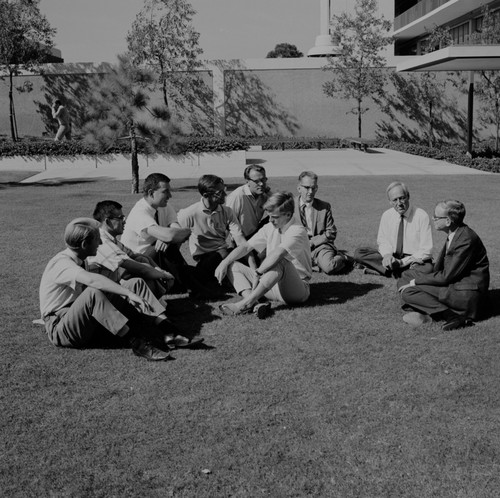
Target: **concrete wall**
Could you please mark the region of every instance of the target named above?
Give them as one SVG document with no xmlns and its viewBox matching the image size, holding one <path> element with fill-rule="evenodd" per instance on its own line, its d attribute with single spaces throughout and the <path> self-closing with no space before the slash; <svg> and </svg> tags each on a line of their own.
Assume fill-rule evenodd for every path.
<svg viewBox="0 0 500 498">
<path fill-rule="evenodd" d="M 200 132 L 225 134 L 348 137 L 357 135 L 357 118 L 351 111 L 356 103 L 340 97 L 330 98 L 323 93 L 322 85 L 336 76 L 332 72 L 323 70 L 325 59 L 264 59 L 241 61 L 211 61 L 200 74 L 202 85 L 202 97 L 194 98 L 194 108 L 190 113 L 180 109 L 176 120 L 180 120 L 186 133 L 193 130 L 193 123 L 201 128 Z M 54 64 L 46 67 L 44 75 L 28 75 L 15 77 L 17 87 L 27 81 L 33 85 L 30 93 L 15 93 L 18 129 L 20 136 L 53 136 L 56 126 L 50 115 L 49 102 L 63 95 L 74 118 L 76 134 L 78 132 L 79 118 L 85 111 L 87 98 L 93 80 L 105 77 L 107 65 L 95 66 L 84 64 Z M 370 98 L 364 103 L 368 110 L 363 116 L 363 136 L 368 138 L 405 136 L 409 138 L 422 136 L 428 126 L 428 110 L 413 81 L 417 76 L 405 73 L 396 73 L 388 67 L 387 72 L 391 79 L 386 87 L 384 95 L 377 103 Z M 434 105 L 436 137 L 450 141 L 463 141 L 465 134 L 466 96 L 453 85 L 445 82 L 449 76 L 445 73 L 434 73 L 437 81 L 443 83 L 439 99 Z M 0 135 L 9 136 L 8 93 L 7 80 L 0 81 Z M 481 129 L 476 118 L 477 135 L 484 138 L 492 134 L 492 129 Z M 162 101 L 158 91 L 152 98 L 153 103 Z"/>
</svg>

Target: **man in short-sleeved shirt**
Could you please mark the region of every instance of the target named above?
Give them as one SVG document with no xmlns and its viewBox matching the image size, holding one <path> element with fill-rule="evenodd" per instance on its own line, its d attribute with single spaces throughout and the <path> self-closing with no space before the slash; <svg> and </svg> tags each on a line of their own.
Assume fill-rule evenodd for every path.
<svg viewBox="0 0 500 498">
<path fill-rule="evenodd" d="M 267 185 L 266 171 L 262 166 L 256 165 L 248 165 L 244 172 L 244 177 L 247 183 L 237 188 L 227 196 L 226 205 L 232 209 L 241 226 L 242 231 L 247 240 L 256 233 L 261 226 L 265 213 L 264 206 L 269 196 L 269 189 Z"/>
<path fill-rule="evenodd" d="M 240 302 L 224 304 L 218 308 L 225 314 L 236 315 L 254 311 L 260 319 L 265 317 L 270 307 L 269 303 L 258 303 L 262 297 L 292 305 L 305 302 L 309 296 L 309 283 L 312 273 L 311 253 L 306 229 L 294 217 L 294 199 L 292 193 L 278 192 L 270 197 L 265 206 L 271 221 L 258 231 L 248 242 L 237 248 L 224 259 L 216 270 L 215 275 L 220 282 L 227 274 L 237 292 L 244 298 Z M 253 269 L 237 261 L 253 250 L 261 251 L 266 248 L 266 256 L 257 269 Z"/>
<path fill-rule="evenodd" d="M 241 230 L 238 220 L 231 209 L 224 205 L 226 194 L 225 186 L 222 179 L 214 175 L 204 175 L 199 179 L 198 188 L 201 195 L 200 201 L 186 208 L 179 211 L 178 216 L 179 224 L 183 227 L 191 229 L 191 235 L 189 239 L 189 246 L 191 254 L 197 263 L 197 268 L 201 277 L 207 280 L 213 279 L 215 269 L 219 264 L 229 253 L 228 236 L 231 235 L 236 244 L 240 245 L 246 241 Z"/>
</svg>

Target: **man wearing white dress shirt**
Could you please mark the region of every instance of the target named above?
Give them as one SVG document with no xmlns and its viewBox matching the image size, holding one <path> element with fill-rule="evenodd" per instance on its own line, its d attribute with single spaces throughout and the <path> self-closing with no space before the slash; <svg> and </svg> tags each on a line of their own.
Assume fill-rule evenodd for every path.
<svg viewBox="0 0 500 498">
<path fill-rule="evenodd" d="M 354 256 L 355 262 L 383 276 L 399 278 L 405 270 L 410 268 L 425 273 L 432 271 L 432 264 L 431 257 L 433 244 L 429 215 L 423 210 L 410 205 L 410 194 L 405 184 L 401 182 L 393 182 L 387 188 L 386 192 L 392 207 L 383 213 L 380 223 L 377 239 L 378 249 L 363 247 L 356 249 Z"/>
</svg>

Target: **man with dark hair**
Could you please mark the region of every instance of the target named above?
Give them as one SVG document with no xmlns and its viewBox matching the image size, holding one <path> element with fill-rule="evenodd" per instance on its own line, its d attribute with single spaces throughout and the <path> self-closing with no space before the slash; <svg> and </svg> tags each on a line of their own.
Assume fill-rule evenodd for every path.
<svg viewBox="0 0 500 498">
<path fill-rule="evenodd" d="M 416 271 L 407 271 L 397 284 L 403 301 L 403 309 L 412 310 L 403 317 L 404 321 L 415 327 L 432 320 L 444 321 L 443 330 L 452 330 L 472 325 L 479 314 L 489 286 L 489 263 L 485 247 L 477 234 L 463 222 L 466 213 L 464 204 L 456 200 L 445 200 L 436 205 L 433 218 L 435 229 L 447 233 L 447 240 L 431 272 L 427 274 Z"/>
<path fill-rule="evenodd" d="M 90 270 L 104 275 L 116 282 L 126 285 L 126 281 L 134 277 L 142 278 L 158 299 L 173 285 L 174 277 L 168 272 L 160 268 L 152 259 L 147 256 L 136 253 L 120 242 L 117 237 L 121 236 L 124 230 L 125 220 L 120 203 L 110 200 L 106 200 L 97 203 L 94 209 L 93 218 L 100 222 L 100 235 L 102 243 L 98 248 L 96 256 L 87 258 Z"/>
<path fill-rule="evenodd" d="M 58 347 L 83 348 L 104 337 L 108 333 L 129 343 L 135 354 L 151 361 L 160 361 L 170 358 L 166 344 L 160 349 L 151 342 L 154 336 L 164 341 L 166 337 L 162 329 L 162 323 L 167 317 L 163 314 L 154 317 L 144 314 L 150 312 L 149 304 L 137 294 L 105 277 L 86 270 L 85 261 L 89 256 L 94 256 L 100 243 L 99 222 L 88 218 L 77 218 L 67 225 L 64 236 L 67 248 L 52 258 L 47 265 L 41 279 L 39 294 L 41 315 L 50 341 Z"/>
<path fill-rule="evenodd" d="M 178 212 L 178 219 L 181 226 L 191 230 L 191 235 L 189 241 L 189 246 L 192 257 L 197 263 L 198 276 L 204 283 L 214 280 L 214 271 L 222 260 L 229 254 L 228 238 L 229 234 L 238 246 L 246 242 L 239 223 L 232 209 L 224 205 L 226 196 L 226 190 L 223 179 L 214 175 L 203 175 L 198 181 L 198 189 L 201 196 L 200 201 Z"/>
<path fill-rule="evenodd" d="M 264 217 L 265 212 L 264 206 L 269 196 L 269 189 L 267 186 L 267 180 L 265 168 L 255 164 L 251 164 L 245 168 L 244 172 L 245 184 L 237 188 L 227 196 L 226 205 L 232 209 L 241 226 L 245 238 L 249 239 L 263 224 L 263 218 L 267 221 L 267 217 Z"/>
<path fill-rule="evenodd" d="M 307 230 L 312 256 L 313 264 L 317 266 L 319 270 L 329 275 L 339 273 L 346 269 L 349 265 L 352 267 L 351 260 L 344 254 L 338 251 L 334 243 L 337 235 L 337 229 L 335 225 L 330 204 L 315 197 L 318 187 L 318 177 L 314 172 L 308 171 L 303 171 L 299 176 L 297 189 L 299 194 L 295 200 L 295 210 L 296 216 Z"/>
<path fill-rule="evenodd" d="M 258 302 L 264 297 L 268 299 L 292 305 L 305 302 L 310 294 L 309 283 L 312 273 L 311 254 L 306 230 L 294 217 L 295 204 L 293 194 L 286 192 L 277 192 L 270 196 L 264 207 L 271 221 L 263 227 L 247 242 L 234 249 L 220 264 L 214 273 L 220 283 L 227 274 L 237 292 L 243 299 L 236 303 L 223 304 L 219 308 L 223 314 L 236 315 L 253 312 L 260 318 L 264 318 L 270 311 L 270 302 Z M 266 248 L 266 256 L 257 269 L 253 269 L 237 261 L 253 250 L 260 252 Z"/>
<path fill-rule="evenodd" d="M 406 269 L 416 269 L 421 272 L 428 272 L 432 270 L 431 256 L 433 244 L 429 217 L 425 211 L 410 205 L 410 194 L 405 184 L 401 182 L 392 182 L 386 189 L 387 196 L 392 207 L 383 213 L 380 223 L 377 239 L 378 249 L 367 247 L 361 247 L 355 250 L 354 259 L 358 265 L 368 268 L 372 272 L 385 276 L 399 278 Z"/>
</svg>

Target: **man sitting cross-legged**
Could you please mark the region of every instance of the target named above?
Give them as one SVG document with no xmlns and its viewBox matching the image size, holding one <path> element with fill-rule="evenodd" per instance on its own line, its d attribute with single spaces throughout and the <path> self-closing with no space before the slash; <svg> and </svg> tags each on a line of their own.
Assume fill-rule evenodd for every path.
<svg viewBox="0 0 500 498">
<path fill-rule="evenodd" d="M 309 283 L 312 273 L 311 254 L 306 229 L 294 217 L 294 199 L 292 194 L 287 192 L 277 192 L 271 196 L 264 206 L 271 221 L 263 227 L 246 243 L 236 248 L 220 263 L 215 272 L 215 276 L 220 282 L 227 274 L 237 292 L 244 298 L 236 303 L 223 304 L 219 307 L 222 313 L 229 315 L 237 315 L 254 311 L 260 319 L 265 317 L 270 309 L 270 302 L 259 303 L 260 298 L 266 297 L 271 300 L 293 305 L 305 302 L 310 294 Z M 255 270 L 237 261 L 253 250 L 261 251 L 266 248 L 266 257 Z"/>
<path fill-rule="evenodd" d="M 433 219 L 436 230 L 447 234 L 447 240 L 431 272 L 426 274 L 416 271 L 407 270 L 398 282 L 404 310 L 412 310 L 403 317 L 404 321 L 415 327 L 432 320 L 443 321 L 442 330 L 452 330 L 472 325 L 485 301 L 489 284 L 489 263 L 486 250 L 479 236 L 463 222 L 466 212 L 464 203 L 454 200 L 445 200 L 436 205 Z"/>
<path fill-rule="evenodd" d="M 318 176 L 314 173 L 310 171 L 304 171 L 299 175 L 297 188 L 299 195 L 296 199 L 296 216 L 301 222 L 307 230 L 312 256 L 313 264 L 317 265 L 319 270 L 329 275 L 340 273 L 348 268 L 352 267 L 352 260 L 337 249 L 334 243 L 337 235 L 337 229 L 335 225 L 330 204 L 315 197 L 318 187 Z"/>
<path fill-rule="evenodd" d="M 431 255 L 433 244 L 429 217 L 423 209 L 410 205 L 410 192 L 403 182 L 393 182 L 387 187 L 386 192 L 389 201 L 392 207 L 383 213 L 380 221 L 377 239 L 378 248 L 364 247 L 357 248 L 354 253 L 354 259 L 358 265 L 367 267 L 368 271 L 388 277 L 399 278 L 407 269 L 414 269 L 424 273 L 432 271 Z"/>
<path fill-rule="evenodd" d="M 130 290 L 101 275 L 87 271 L 85 261 L 90 256 L 95 256 L 101 242 L 98 221 L 88 218 L 77 218 L 67 225 L 64 236 L 67 248 L 52 258 L 47 265 L 41 279 L 40 288 L 40 309 L 50 341 L 55 345 L 61 347 L 83 348 L 111 333 L 115 337 L 125 339 L 131 346 L 135 354 L 152 361 L 159 361 L 169 358 L 169 345 L 180 340 L 182 346 L 187 338 L 174 336 L 176 332 L 160 307 L 156 312 L 146 300 Z M 143 290 L 148 288 L 143 282 Z"/>
<path fill-rule="evenodd" d="M 136 253 L 120 242 L 117 238 L 122 235 L 125 224 L 125 218 L 122 211 L 122 205 L 115 201 L 106 200 L 97 203 L 94 210 L 93 217 L 100 222 L 100 235 L 102 243 L 98 248 L 96 256 L 91 256 L 87 259 L 90 270 L 103 275 L 118 283 L 127 286 L 127 281 L 134 277 L 142 278 L 157 298 L 162 297 L 173 284 L 174 278 L 170 273 L 160 268 L 150 257 Z"/>
<path fill-rule="evenodd" d="M 206 284 L 215 283 L 214 271 L 222 260 L 229 254 L 228 238 L 230 235 L 238 246 L 246 242 L 239 223 L 232 209 L 224 205 L 226 196 L 226 189 L 223 179 L 217 176 L 206 174 L 199 179 L 198 188 L 201 197 L 200 201 L 183 209 L 179 210 L 178 216 L 179 224 L 191 230 L 191 235 L 189 239 L 189 246 L 192 257 L 197 263 L 197 277 Z"/>
</svg>

